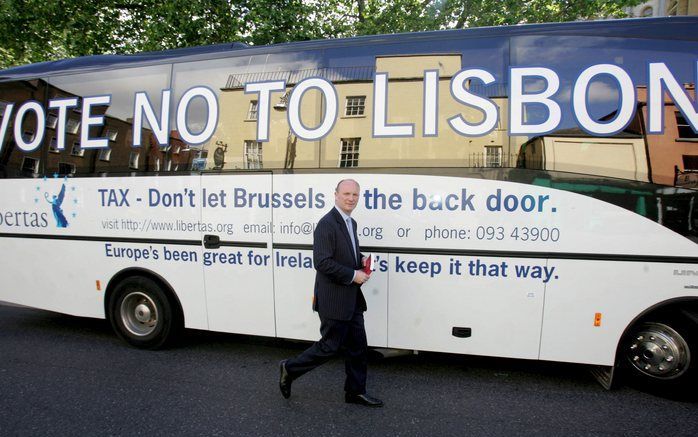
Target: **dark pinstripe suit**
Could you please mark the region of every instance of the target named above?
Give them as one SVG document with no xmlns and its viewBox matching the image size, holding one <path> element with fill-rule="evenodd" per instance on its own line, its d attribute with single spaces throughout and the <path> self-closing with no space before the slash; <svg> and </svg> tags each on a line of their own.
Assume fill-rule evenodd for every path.
<svg viewBox="0 0 698 437">
<path fill-rule="evenodd" d="M 321 322 L 321 339 L 297 357 L 287 360 L 285 366 L 291 378 L 295 379 L 341 353 L 345 354 L 345 365 L 347 377 L 345 383 L 345 392 L 353 394 L 365 394 L 367 367 L 367 344 L 363 316 L 363 312 L 367 309 L 365 300 L 359 285 L 352 282 L 354 271 L 361 267 L 361 259 L 356 232 L 356 222 L 351 218 L 357 248 L 355 257 L 347 228 L 341 215 L 335 207 L 318 222 L 314 233 L 313 254 L 316 274 L 313 309 L 318 312 Z"/>
</svg>

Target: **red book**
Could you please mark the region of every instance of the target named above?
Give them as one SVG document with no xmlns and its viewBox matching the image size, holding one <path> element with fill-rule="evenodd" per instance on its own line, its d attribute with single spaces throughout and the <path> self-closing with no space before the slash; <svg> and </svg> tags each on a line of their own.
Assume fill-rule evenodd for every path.
<svg viewBox="0 0 698 437">
<path fill-rule="evenodd" d="M 369 255 L 365 257 L 363 264 L 363 270 L 366 274 L 370 275 L 375 269 L 373 261 L 372 256 L 370 253 Z"/>
</svg>

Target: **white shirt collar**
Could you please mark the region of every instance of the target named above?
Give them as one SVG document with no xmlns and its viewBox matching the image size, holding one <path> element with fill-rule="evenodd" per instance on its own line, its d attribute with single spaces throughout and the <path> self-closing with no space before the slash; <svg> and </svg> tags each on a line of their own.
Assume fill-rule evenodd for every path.
<svg viewBox="0 0 698 437">
<path fill-rule="evenodd" d="M 336 205 L 335 206 L 335 207 L 342 217 L 344 222 L 346 223 L 346 220 L 350 218 L 350 216 L 345 213 Z"/>
</svg>

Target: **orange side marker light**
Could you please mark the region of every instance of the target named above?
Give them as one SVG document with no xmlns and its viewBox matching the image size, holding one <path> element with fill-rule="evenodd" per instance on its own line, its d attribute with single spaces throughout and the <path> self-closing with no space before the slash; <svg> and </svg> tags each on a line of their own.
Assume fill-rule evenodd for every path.
<svg viewBox="0 0 698 437">
<path fill-rule="evenodd" d="M 100 280 L 96 280 L 96 287 L 97 291 L 101 291 L 101 284 Z"/>
<path fill-rule="evenodd" d="M 594 323 L 594 327 L 598 327 L 602 325 L 601 324 L 602 314 L 597 312 L 598 313 L 595 313 Z"/>
</svg>

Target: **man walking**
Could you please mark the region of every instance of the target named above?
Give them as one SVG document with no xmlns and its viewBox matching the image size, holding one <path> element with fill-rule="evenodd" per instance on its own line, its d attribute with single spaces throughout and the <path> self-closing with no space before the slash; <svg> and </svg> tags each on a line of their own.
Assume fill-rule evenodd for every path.
<svg viewBox="0 0 698 437">
<path fill-rule="evenodd" d="M 366 394 L 367 362 L 367 344 L 363 313 L 367 308 L 360 286 L 370 278 L 362 269 L 362 260 L 356 232 L 356 223 L 350 216 L 359 201 L 359 185 L 355 180 L 346 179 L 339 182 L 335 190 L 335 207 L 320 220 L 314 232 L 313 255 L 316 272 L 313 309 L 319 313 L 321 339 L 295 358 L 285 360 L 280 363 L 280 389 L 284 398 L 290 398 L 292 381 L 342 352 L 345 356 L 346 378 L 344 388 L 346 402 L 373 407 L 383 407 L 383 402 Z"/>
</svg>

